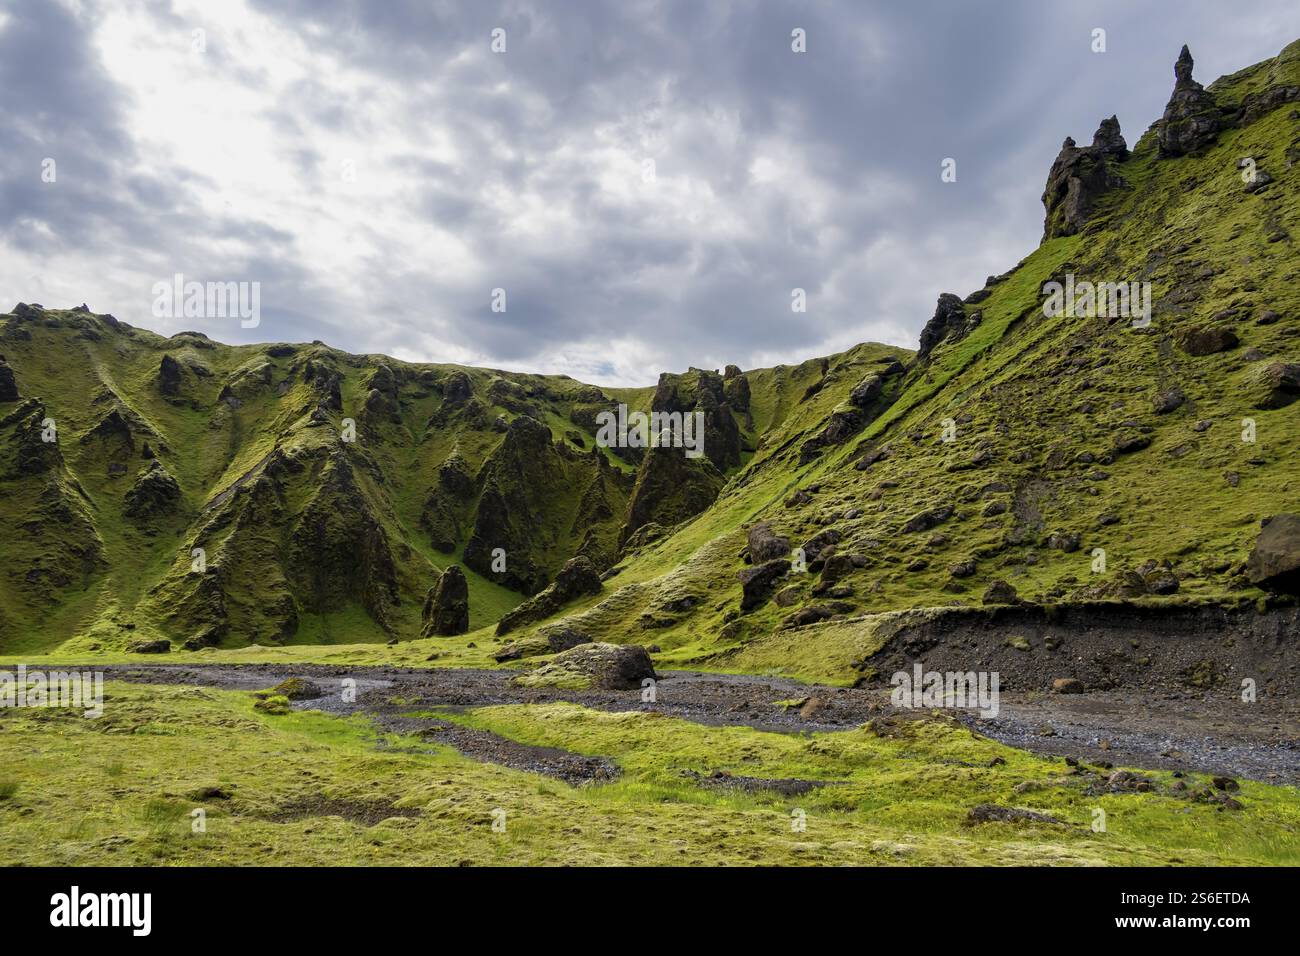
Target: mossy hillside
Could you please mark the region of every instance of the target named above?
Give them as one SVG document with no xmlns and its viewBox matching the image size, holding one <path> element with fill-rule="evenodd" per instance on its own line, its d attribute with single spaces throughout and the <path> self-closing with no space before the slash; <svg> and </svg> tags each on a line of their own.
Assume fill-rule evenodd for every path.
<svg viewBox="0 0 1300 956">
<path fill-rule="evenodd" d="M 418 633 L 418 604 L 432 577 L 454 561 L 469 565 L 472 623 L 476 630 L 495 621 L 577 552 L 604 567 L 615 559 L 637 465 L 596 444 L 588 409 L 626 402 L 633 411 L 650 409 L 656 389 L 595 389 L 568 378 L 403 363 L 381 356 L 352 356 L 319 343 L 229 347 L 192 332 L 165 338 L 83 310 L 36 310 L 3 320 L 3 340 L 24 400 L 37 393 L 58 425 L 63 468 L 44 492 L 27 476 L 15 477 L 4 500 L 20 525 L 35 529 L 15 546 L 15 573 L 3 596 L 6 649 L 45 649 L 70 639 L 69 652 L 110 651 L 147 638 L 224 645 L 385 641 Z M 843 395 L 840 388 L 817 389 L 830 367 L 854 363 L 838 357 L 752 373 L 752 405 L 730 413 L 741 435 L 746 463 L 770 453 L 769 438 L 791 421 L 812 428 Z M 379 537 L 397 596 L 381 611 L 368 584 L 352 587 L 348 537 L 360 542 Z M 130 517 L 125 501 L 132 483 L 152 466 L 174 478 L 180 497 L 165 513 Z M 507 442 L 511 423 L 520 417 L 541 422 L 552 434 L 546 454 L 522 455 Z M 58 573 L 59 593 L 37 596 L 24 574 L 47 565 L 72 566 L 74 557 L 87 568 L 77 575 Z M 495 573 L 474 552 L 489 554 L 499 531 L 510 563 L 532 570 L 526 582 Z M 669 526 L 707 504 L 717 485 L 688 507 L 674 506 L 676 488 L 648 506 Z M 451 460 L 467 475 L 468 491 L 441 507 L 439 474 Z M 299 592 L 316 571 L 304 552 L 323 546 L 333 585 L 315 579 L 308 596 Z M 220 580 L 194 576 L 193 549 L 202 547 Z M 347 463 L 346 491 L 330 486 L 335 460 Z M 848 353 L 906 355 L 905 350 L 861 347 Z M 340 443 L 346 419 L 355 422 L 356 442 Z M 430 523 L 450 515 L 451 539 Z M 361 515 L 359 522 L 342 521 L 338 512 Z"/>
<path fill-rule="evenodd" d="M 737 617 L 745 526 L 763 518 L 798 544 L 828 529 L 840 533 L 837 550 L 858 560 L 836 585 L 835 617 L 845 620 L 906 608 L 977 602 L 991 580 L 1009 580 L 1024 597 L 1049 602 L 1112 596 L 1133 569 L 1167 563 L 1179 593 L 1144 600 L 1255 600 L 1238 572 L 1262 516 L 1290 507 L 1297 406 L 1267 402 L 1266 369 L 1295 358 L 1294 164 L 1300 139 L 1293 106 L 1273 96 L 1295 74 L 1295 44 L 1281 56 L 1210 85 L 1222 106 L 1248 116 L 1197 155 L 1159 160 L 1149 133 L 1117 167 L 1125 183 L 1102 195 L 1081 234 L 1049 241 L 963 306 L 968 327 L 903 376 L 891 376 L 855 431 L 808 449 L 849 411 L 849 396 L 876 345 L 796 366 L 745 372 L 749 408 L 736 418 L 745 452 L 714 504 L 657 540 L 634 542 L 601 595 L 571 608 L 606 639 L 658 643 L 673 662 L 705 661 L 779 634 L 791 614 L 827 602 L 816 572 L 782 582 L 786 600 Z M 349 356 L 321 346 L 228 348 L 190 334 L 164 339 L 82 313 L 48 313 L 39 320 L 5 321 L 5 344 L 24 394 L 68 395 L 66 370 L 101 385 L 98 406 L 69 412 L 75 439 L 91 433 L 112 407 L 141 434 L 167 438 L 155 452 L 184 491 L 181 523 L 309 421 L 319 402 L 336 428 L 345 408 L 361 422 L 369 509 L 391 543 L 401 588 L 464 554 L 464 539 L 441 551 L 423 538 L 424 507 L 440 466 L 454 453 L 476 477 L 489 467 L 510 421 L 525 413 L 555 430 L 623 400 L 644 411 L 656 390 L 600 390 L 570 380 Z M 53 623 L 58 634 L 107 625 L 156 583 L 191 530 L 131 529 L 117 521 L 117 481 L 98 474 L 86 482 L 90 516 L 107 558 L 86 592 L 64 589 L 38 613 L 22 583 L 5 595 L 3 606 L 32 641 L 30 622 Z M 1150 281 L 1155 304 L 1152 328 L 1137 331 L 1126 321 L 1042 315 L 1042 283 L 1069 272 L 1080 281 Z M 1241 344 L 1220 353 L 1189 355 L 1180 340 L 1200 326 L 1233 329 Z M 74 489 L 111 451 L 68 455 L 64 487 Z M 501 608 L 514 598 L 471 573 L 471 607 Z M 1236 163 L 1248 153 L 1272 179 L 1263 189 L 1246 190 Z M 180 386 L 168 395 L 158 388 L 159 357 L 166 352 L 182 367 Z M 947 515 L 925 531 L 903 531 L 907 519 L 937 509 Z M 177 456 L 175 435 L 197 444 L 200 454 Z M 36 497 L 11 486 L 26 519 Z M 1256 442 L 1239 440 L 1245 417 L 1256 423 Z M 617 470 L 628 474 L 630 463 L 601 449 Z M 1107 571 L 1094 571 L 1095 549 L 1106 551 Z M 313 634 L 310 613 L 299 620 L 304 640 Z M 403 600 L 398 630 L 411 618 Z"/>
<path fill-rule="evenodd" d="M 623 775 L 613 783 L 579 787 L 468 759 L 432 741 L 377 733 L 367 722 L 300 710 L 258 711 L 254 694 L 179 687 L 109 684 L 101 720 L 55 710 L 0 710 L 1 821 L 25 865 L 497 865 L 794 864 L 1263 864 L 1295 864 L 1299 823 L 1295 789 L 1242 783 L 1242 811 L 1225 812 L 1168 793 L 1168 774 L 1152 774 L 1158 792 L 1091 795 L 1067 766 L 977 738 L 941 720 L 801 737 L 735 728 L 711 728 L 646 713 L 607 714 L 569 705 L 493 708 L 440 716 L 518 739 L 597 755 L 617 754 Z M 969 807 L 991 801 L 1048 812 L 1067 825 L 967 824 Z M 827 785 L 795 798 L 710 785 L 714 772 L 754 778 L 819 780 Z M 1107 832 L 1091 832 L 1094 806 L 1107 811 Z M 493 832 L 493 812 L 505 810 L 505 833 Z M 803 811 L 806 830 L 792 829 L 795 810 Z"/>
<path fill-rule="evenodd" d="M 59 455 L 58 467 L 33 474 L 7 474 L 3 508 L 23 533 L 9 546 L 14 565 L 0 598 L 0 644 L 9 649 L 52 647 L 72 637 L 78 649 L 119 647 L 140 638 L 164 636 L 180 643 L 210 623 L 226 630 L 220 643 L 386 640 L 418 631 L 418 601 L 434 575 L 463 555 L 479 520 L 479 498 L 500 455 L 510 420 L 526 416 L 550 427 L 563 478 L 534 487 L 506 522 L 531 533 L 500 544 L 520 562 L 539 566 L 538 582 L 579 551 L 607 565 L 615 552 L 634 466 L 596 445 L 592 431 L 574 420 L 574 409 L 619 398 L 642 404 L 654 390 L 615 390 L 613 397 L 568 378 L 402 363 L 380 356 L 351 356 L 320 344 L 229 347 L 190 332 L 166 338 L 82 310 L 33 310 L 3 320 L 3 348 L 16 373 L 22 401 L 42 397 L 22 422 L 9 423 L 10 449 L 18 430 L 54 417 L 61 441 L 35 451 Z M 319 482 L 334 470 L 321 468 L 324 438 L 335 447 L 347 418 L 356 422 L 357 441 L 344 449 L 365 526 L 387 541 L 399 598 L 386 616 L 355 594 L 364 615 L 326 605 L 319 594 L 304 603 L 285 565 L 303 516 L 328 510 Z M 455 457 L 474 481 L 449 548 L 428 533 L 429 500 L 441 467 Z M 219 589 L 230 621 L 165 620 L 193 604 L 192 548 L 203 546 L 226 575 Z M 125 494 L 153 462 L 178 484 L 179 498 L 167 513 L 131 518 Z M 469 573 L 474 627 L 488 625 L 520 601 L 500 575 Z M 267 476 L 268 463 L 289 468 Z M 520 486 L 527 475 L 505 475 Z"/>
<path fill-rule="evenodd" d="M 866 559 L 836 584 L 853 592 L 841 617 L 979 601 L 992 580 L 1008 580 L 1024 598 L 1047 602 L 1115 596 L 1128 570 L 1165 563 L 1179 580 L 1176 598 L 1150 595 L 1142 600 L 1252 601 L 1262 596 L 1239 575 L 1263 516 L 1295 509 L 1300 406 L 1265 407 L 1259 371 L 1270 363 L 1297 361 L 1300 262 L 1294 252 L 1300 124 L 1285 102 L 1247 125 L 1226 131 L 1202 155 L 1161 161 L 1149 133 L 1119 168 L 1127 184 L 1106 194 L 1083 234 L 1048 241 L 964 308 L 982 315 L 978 325 L 911 370 L 897 399 L 851 442 L 802 467 L 787 465 L 767 481 L 755 471 L 737 477 L 707 512 L 642 554 L 616 579 L 649 594 L 667 589 L 646 583 L 658 577 L 679 587 L 711 582 L 711 602 L 679 620 L 680 646 L 703 650 L 738 633 L 764 641 L 794 610 L 827 602 L 813 593 L 813 576 L 790 576 L 798 602 L 780 609 L 768 605 L 734 622 L 744 524 L 765 518 L 796 544 L 829 527 L 843 535 L 837 549 Z M 1153 325 L 1135 330 L 1127 318 L 1044 315 L 1043 283 L 1069 273 L 1079 282 L 1151 282 Z M 1241 344 L 1224 352 L 1192 356 L 1180 344 L 1181 335 L 1203 325 L 1231 327 Z M 1247 191 L 1237 161 L 1249 153 L 1274 180 L 1264 190 Z M 904 532 L 909 517 L 951 506 L 951 515 L 925 531 Z M 713 540 L 726 540 L 730 548 L 710 548 L 711 562 L 693 557 Z M 800 504 L 785 504 L 798 488 L 818 490 Z M 865 452 L 882 448 L 889 453 L 858 470 Z M 1277 64 L 1265 64 L 1250 75 L 1278 75 Z M 1255 442 L 1241 440 L 1248 419 L 1255 424 Z M 1160 403 L 1173 392 L 1182 398 L 1172 409 Z M 633 625 L 623 640 L 647 640 Z M 649 639 L 673 644 L 671 629 Z M 821 631 L 803 631 L 813 645 Z"/>
<path fill-rule="evenodd" d="M 465 551 L 466 564 L 487 578 L 497 573 L 500 558 L 506 563 L 499 579 L 526 594 L 536 593 L 552 580 L 564 562 L 578 553 L 587 556 L 598 567 L 607 567 L 617 556 L 618 520 L 625 511 L 632 482 L 627 475 L 610 465 L 598 449 L 582 453 L 566 442 L 554 443 L 550 429 L 534 418 L 524 417 L 512 422 L 502 441 L 479 474 L 482 487 L 477 512 Z"/>
</svg>

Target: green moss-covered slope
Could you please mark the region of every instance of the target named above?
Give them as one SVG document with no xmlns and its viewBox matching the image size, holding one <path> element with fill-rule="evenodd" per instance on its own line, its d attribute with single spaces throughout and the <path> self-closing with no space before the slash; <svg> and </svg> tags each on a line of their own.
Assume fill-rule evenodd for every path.
<svg viewBox="0 0 1300 956">
<path fill-rule="evenodd" d="M 565 626 L 595 640 L 656 644 L 664 662 L 769 667 L 845 680 L 874 614 L 1017 598 L 1043 604 L 1122 599 L 1152 603 L 1265 601 L 1244 568 L 1263 517 L 1300 509 L 1300 260 L 1295 245 L 1300 213 L 1300 41 L 1272 59 L 1201 88 L 1184 50 L 1167 113 L 1130 147 L 1112 116 L 1085 147 L 1068 140 L 1047 176 L 1044 242 L 1017 265 L 964 298 L 944 293 L 916 352 L 871 344 L 790 367 L 663 374 L 654 388 L 600 389 L 571 379 L 348 355 L 318 343 L 228 347 L 191 332 L 165 338 L 88 311 L 19 306 L 0 319 L 0 511 L 9 533 L 0 548 L 0 652 L 118 650 L 159 637 L 191 648 L 278 644 L 352 644 L 416 638 L 424 594 L 443 567 L 466 567 L 472 632 L 450 648 L 475 652 L 483 630 L 581 554 L 605 581 L 529 629 Z M 705 455 L 690 460 L 675 448 L 607 448 L 596 442 L 602 413 L 627 411 L 704 415 Z M 1130 313 L 1045 309 L 1051 283 L 1136 286 Z M 789 543 L 791 568 L 769 568 L 742 609 L 742 573 L 755 566 L 749 536 L 757 522 Z M 837 625 L 864 619 L 853 635 Z"/>
</svg>

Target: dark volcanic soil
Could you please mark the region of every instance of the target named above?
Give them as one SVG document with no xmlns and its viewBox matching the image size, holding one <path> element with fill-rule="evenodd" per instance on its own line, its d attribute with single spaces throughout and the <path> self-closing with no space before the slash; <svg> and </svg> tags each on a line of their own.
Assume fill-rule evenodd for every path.
<svg viewBox="0 0 1300 956">
<path fill-rule="evenodd" d="M 1138 694 L 1109 691 L 1075 695 L 1036 695 L 1028 699 L 1003 696 L 999 716 L 989 719 L 963 718 L 967 725 L 989 737 L 1035 752 L 1151 768 L 1195 770 L 1283 784 L 1300 785 L 1300 708 L 1293 703 L 1268 708 L 1231 699 L 1171 695 L 1148 699 Z"/>
<path fill-rule="evenodd" d="M 473 758 L 540 773 L 574 783 L 612 779 L 619 772 L 613 760 L 516 743 L 489 732 L 463 728 L 436 718 L 407 716 L 437 708 L 470 708 L 489 705 L 570 701 L 605 711 L 650 710 L 710 725 L 743 725 L 766 731 L 796 733 L 845 729 L 885 715 L 923 714 L 891 708 L 887 690 L 821 687 L 778 678 L 689 672 L 666 672 L 657 683 L 655 702 L 642 702 L 641 691 L 589 691 L 515 687 L 511 671 L 303 665 L 159 665 L 104 668 L 106 679 L 148 683 L 187 684 L 251 690 L 269 688 L 289 677 L 308 678 L 321 687 L 326 696 L 293 705 L 340 714 L 367 713 L 384 729 L 451 746 Z M 970 728 L 998 740 L 1041 753 L 1130 766 L 1190 770 L 1295 785 L 1300 784 L 1300 704 L 1294 697 L 1243 704 L 1227 693 L 1192 694 L 1143 690 L 1111 690 L 1074 695 L 1003 692 L 997 717 L 960 714 Z M 345 702 L 342 681 L 355 680 L 355 701 Z M 745 781 L 740 786 L 783 785 L 790 781 Z"/>
</svg>

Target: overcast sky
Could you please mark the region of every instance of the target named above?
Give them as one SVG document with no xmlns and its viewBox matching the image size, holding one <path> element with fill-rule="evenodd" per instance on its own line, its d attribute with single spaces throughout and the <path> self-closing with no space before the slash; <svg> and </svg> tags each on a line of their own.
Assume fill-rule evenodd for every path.
<svg viewBox="0 0 1300 956">
<path fill-rule="evenodd" d="M 204 2 L 0 0 L 0 309 L 22 299 L 60 308 L 78 304 L 166 334 L 191 327 L 228 342 L 321 340 L 350 351 L 566 374 L 598 384 L 652 384 L 659 370 L 795 362 L 871 339 L 912 347 L 940 292 L 968 293 L 1033 250 L 1041 235 L 1043 181 L 1065 135 L 1088 142 L 1100 119 L 1117 112 L 1130 146 L 1164 109 L 1179 46 L 1190 44 L 1202 83 L 1273 55 L 1300 34 L 1297 0 L 1053 3 L 1036 0 L 973 3 L 515 0 L 208 0 Z M 261 325 L 247 330 L 235 318 L 155 318 L 153 285 L 178 273 L 191 280 L 260 282 Z M 807 313 L 791 313 L 791 289 L 806 289 Z M 941 163 L 955 158 L 957 182 L 943 183 Z M 806 31 L 806 53 L 791 50 L 794 29 Z M 1105 29 L 1105 53 L 1092 52 L 1094 28 Z M 505 289 L 505 312 L 491 311 L 494 288 Z M 504 30 L 505 52 L 492 50 L 495 29 Z"/>
</svg>

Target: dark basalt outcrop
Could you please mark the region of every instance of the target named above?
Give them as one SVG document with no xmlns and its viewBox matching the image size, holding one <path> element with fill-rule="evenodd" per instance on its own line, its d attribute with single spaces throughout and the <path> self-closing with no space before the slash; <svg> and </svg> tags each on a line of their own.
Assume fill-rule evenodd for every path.
<svg viewBox="0 0 1300 956">
<path fill-rule="evenodd" d="M 181 499 L 181 490 L 175 479 L 159 461 L 155 460 L 138 474 L 134 485 L 126 492 L 124 514 L 133 518 L 148 518 L 175 512 Z"/>
<path fill-rule="evenodd" d="M 367 383 L 367 390 L 363 408 L 363 418 L 367 426 L 373 428 L 385 422 L 400 422 L 400 382 L 398 377 L 387 365 L 380 363 L 372 372 Z"/>
<path fill-rule="evenodd" d="M 12 458 L 6 473 L 7 478 L 43 474 L 62 465 L 62 455 L 57 441 L 44 441 L 46 412 L 44 404 L 38 399 L 27 399 L 0 419 L 0 428 L 14 426 L 10 440 Z"/>
<path fill-rule="evenodd" d="M 459 566 L 451 565 L 439 577 L 437 582 L 428 590 L 422 612 L 422 637 L 450 636 L 466 633 L 469 629 L 469 606 L 468 583 Z"/>
<path fill-rule="evenodd" d="M 686 458 L 682 448 L 656 447 L 648 450 L 638 470 L 622 534 L 623 543 L 628 542 L 639 528 L 650 523 L 670 527 L 693 517 L 710 506 L 726 483 L 724 477 L 708 458 Z"/>
<path fill-rule="evenodd" d="M 183 384 L 184 374 L 182 365 L 171 354 L 164 354 L 160 362 L 157 379 L 159 391 L 166 396 L 173 397 L 179 395 Z"/>
<path fill-rule="evenodd" d="M 547 425 L 522 414 L 505 427 L 505 435 L 472 480 L 460 463 L 440 469 L 439 482 L 426 501 L 422 522 L 429 529 L 435 545 L 451 551 L 463 525 L 471 528 L 464 550 L 465 566 L 506 587 L 532 595 L 543 589 L 566 561 L 581 554 L 602 570 L 618 557 L 620 519 L 625 513 L 633 479 L 612 467 L 599 447 L 583 453 L 564 440 L 556 441 Z"/>
<path fill-rule="evenodd" d="M 472 381 L 464 371 L 456 370 L 449 374 L 442 384 L 444 406 L 457 406 L 462 405 L 469 400 L 472 395 Z"/>
<path fill-rule="evenodd" d="M 800 465 L 806 464 L 822 454 L 826 448 L 841 445 L 859 433 L 870 421 L 884 410 L 890 404 L 885 395 L 887 379 L 904 371 L 904 366 L 892 359 L 878 372 L 870 372 L 850 390 L 847 402 L 835 408 L 831 413 L 825 426 L 800 447 Z"/>
<path fill-rule="evenodd" d="M 964 333 L 966 326 L 966 317 L 962 301 L 959 297 L 951 293 L 941 293 L 938 299 L 935 313 L 922 330 L 919 343 L 918 360 L 925 360 L 939 344 L 951 338 L 958 337 Z"/>
<path fill-rule="evenodd" d="M 791 566 L 789 561 L 784 559 L 774 559 L 758 565 L 741 570 L 737 576 L 742 586 L 742 599 L 740 608 L 742 612 L 748 612 L 760 606 L 767 601 L 777 581 L 789 572 Z"/>
<path fill-rule="evenodd" d="M 430 423 L 433 427 L 444 428 L 456 423 L 485 430 L 491 426 L 491 418 L 484 404 L 474 396 L 473 382 L 468 374 L 461 370 L 454 370 L 438 381 L 434 387 L 443 394 L 441 401 L 430 417 Z"/>
<path fill-rule="evenodd" d="M 617 562 L 620 551 L 621 519 L 626 510 L 626 502 L 635 478 L 616 470 L 596 448 L 588 455 L 578 455 L 565 448 L 564 455 L 579 464 L 575 470 L 581 475 L 587 465 L 594 465 L 594 470 L 582 492 L 569 534 L 581 538 L 576 554 L 588 558 L 597 569 L 603 571 Z"/>
<path fill-rule="evenodd" d="M 1162 118 L 1156 127 L 1160 158 L 1172 158 L 1196 152 L 1213 142 L 1225 124 L 1224 115 L 1216 103 L 1214 97 L 1192 78 L 1193 60 L 1188 47 L 1184 44 L 1175 65 L 1175 87 Z"/>
<path fill-rule="evenodd" d="M 1073 139 L 1067 137 L 1051 168 L 1042 198 L 1045 209 L 1044 240 L 1077 234 L 1085 226 L 1092 214 L 1098 199 L 1106 192 L 1123 184 L 1123 180 L 1114 167 L 1128 158 L 1129 152 L 1116 117 L 1112 116 L 1101 123 L 1090 146 L 1078 147 Z"/>
<path fill-rule="evenodd" d="M 544 587 L 549 579 L 548 570 L 539 558 L 539 552 L 544 550 L 535 516 L 546 508 L 551 488 L 562 487 L 563 473 L 548 426 L 522 415 L 511 422 L 503 440 L 482 471 L 483 488 L 472 533 L 464 551 L 465 564 L 477 572 L 510 588 L 532 595 Z M 497 549 L 504 551 L 505 571 L 492 567 L 498 560 Z"/>
<path fill-rule="evenodd" d="M 343 610 L 351 601 L 362 605 L 374 621 L 387 630 L 389 609 L 398 599 L 398 583 L 387 533 L 361 492 L 353 466 L 344 450 L 336 449 L 322 470 L 319 487 L 294 524 L 284 571 L 304 610 L 315 613 Z"/>
<path fill-rule="evenodd" d="M 468 463 L 459 454 L 453 453 L 439 468 L 436 486 L 430 492 L 425 501 L 421 516 L 421 524 L 429 532 L 431 544 L 442 553 L 453 553 L 461 539 L 468 514 L 477 490 L 475 478 L 470 472 Z"/>
<path fill-rule="evenodd" d="M 4 358 L 0 355 L 0 402 L 10 402 L 19 400 L 20 396 L 13 370 L 7 363 Z"/>
<path fill-rule="evenodd" d="M 748 379 L 739 367 L 734 365 L 727 365 L 724 371 L 723 387 L 726 402 L 737 413 L 745 416 L 747 422 L 753 425 L 750 415 L 751 391 Z"/>
<path fill-rule="evenodd" d="M 720 472 L 738 466 L 741 459 L 740 433 L 732 413 L 724 379 L 715 372 L 692 368 L 684 375 L 661 374 L 651 405 L 652 412 L 690 414 L 696 411 L 702 412 L 704 426 L 703 453 Z M 745 399 L 748 407 L 748 391 L 746 386 Z"/>
<path fill-rule="evenodd" d="M 747 538 L 749 558 L 755 564 L 761 564 L 774 559 L 786 557 L 790 553 L 791 542 L 788 537 L 775 534 L 769 522 L 764 521 L 756 524 L 748 531 Z"/>
<path fill-rule="evenodd" d="M 339 372 L 318 358 L 310 358 L 303 364 L 303 379 L 317 395 L 321 407 L 333 411 L 342 411 L 341 376 Z"/>
<path fill-rule="evenodd" d="M 238 369 L 223 386 L 218 396 L 218 400 L 236 407 L 269 391 L 274 381 L 274 366 L 268 361 L 255 361 Z"/>
<path fill-rule="evenodd" d="M 552 584 L 502 617 L 496 628 L 496 635 L 502 636 L 524 625 L 545 619 L 579 597 L 599 593 L 602 586 L 599 574 L 587 558 L 580 556 L 567 561 Z"/>
</svg>

